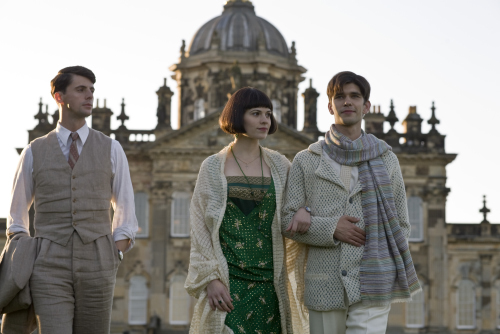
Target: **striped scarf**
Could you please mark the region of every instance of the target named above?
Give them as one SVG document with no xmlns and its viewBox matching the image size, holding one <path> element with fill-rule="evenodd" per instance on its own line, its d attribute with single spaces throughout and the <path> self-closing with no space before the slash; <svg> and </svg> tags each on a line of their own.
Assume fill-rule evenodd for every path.
<svg viewBox="0 0 500 334">
<path fill-rule="evenodd" d="M 366 235 L 366 240 L 360 270 L 361 302 L 373 305 L 383 305 L 393 302 L 403 302 L 410 301 L 412 295 L 421 289 L 414 267 L 407 242 L 400 227 L 389 176 L 381 155 L 392 149 L 387 143 L 370 134 L 362 133 L 361 137 L 353 141 L 336 130 L 334 124 L 325 135 L 325 139 L 322 143 L 323 148 L 333 160 L 342 165 L 358 166 L 359 180 L 362 186 L 362 204 Z"/>
</svg>

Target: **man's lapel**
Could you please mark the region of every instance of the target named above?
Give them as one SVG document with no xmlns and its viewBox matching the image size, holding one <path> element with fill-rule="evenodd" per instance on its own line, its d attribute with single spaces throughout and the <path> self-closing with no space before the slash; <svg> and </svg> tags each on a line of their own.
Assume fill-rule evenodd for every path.
<svg viewBox="0 0 500 334">
<path fill-rule="evenodd" d="M 334 183 L 345 189 L 345 190 L 349 192 L 349 191 L 345 186 L 341 180 L 340 177 L 337 172 L 330 163 L 326 160 L 322 154 L 321 155 L 320 162 L 318 167 L 315 172 L 315 175 L 321 178 Z"/>
</svg>

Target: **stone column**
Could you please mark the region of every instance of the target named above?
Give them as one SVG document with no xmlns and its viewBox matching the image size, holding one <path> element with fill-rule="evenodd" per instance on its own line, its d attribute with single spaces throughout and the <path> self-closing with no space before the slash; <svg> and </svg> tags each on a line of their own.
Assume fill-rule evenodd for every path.
<svg viewBox="0 0 500 334">
<path fill-rule="evenodd" d="M 425 237 L 428 241 L 428 264 L 429 294 L 428 305 L 426 305 L 426 321 L 429 327 L 430 333 L 442 333 L 447 326 L 448 312 L 448 293 L 447 252 L 447 232 L 445 220 L 445 209 L 443 199 L 443 194 L 431 188 L 426 188 L 427 194 L 425 200 L 428 204 L 427 219 L 427 233 Z"/>
<path fill-rule="evenodd" d="M 491 330 L 495 330 L 496 324 L 495 317 L 492 317 L 491 283 L 492 277 L 492 268 L 491 264 L 492 256 L 491 254 L 480 254 L 481 268 L 481 285 L 482 289 L 481 298 L 481 318 L 482 324 L 481 329 L 484 331 Z"/>
<path fill-rule="evenodd" d="M 151 264 L 151 307 L 150 314 L 155 314 L 160 315 L 164 320 L 167 315 L 166 311 L 167 293 L 165 288 L 166 284 L 166 254 L 168 238 L 167 220 L 170 213 L 170 200 L 171 182 L 158 181 L 153 185 L 151 197 L 152 213 L 151 231 L 150 235 L 152 255 Z"/>
</svg>

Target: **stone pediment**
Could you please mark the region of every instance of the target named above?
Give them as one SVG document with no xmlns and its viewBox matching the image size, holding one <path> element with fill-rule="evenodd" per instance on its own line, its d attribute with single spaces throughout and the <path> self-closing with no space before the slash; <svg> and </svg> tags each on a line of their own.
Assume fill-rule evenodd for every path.
<svg viewBox="0 0 500 334">
<path fill-rule="evenodd" d="M 144 152 L 154 155 L 173 154 L 204 154 L 208 155 L 216 153 L 231 142 L 234 137 L 225 133 L 220 128 L 218 123 L 220 112 L 215 112 L 204 118 L 157 138 L 156 141 L 143 147 Z M 309 137 L 285 125 L 280 124 L 278 131 L 261 142 L 262 146 L 278 151 L 292 158 L 298 152 L 306 148 L 315 141 Z"/>
</svg>

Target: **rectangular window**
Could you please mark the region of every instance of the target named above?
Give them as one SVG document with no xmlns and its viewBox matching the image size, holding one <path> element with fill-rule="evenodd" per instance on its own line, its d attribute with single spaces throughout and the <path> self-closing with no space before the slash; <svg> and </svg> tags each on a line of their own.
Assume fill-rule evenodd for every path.
<svg viewBox="0 0 500 334">
<path fill-rule="evenodd" d="M 409 241 L 420 242 L 418 241 L 423 241 L 424 237 L 423 236 L 423 202 L 421 197 L 416 196 L 412 196 L 407 199 L 408 207 L 408 212 L 409 220 L 411 227 L 411 231 Z"/>
<path fill-rule="evenodd" d="M 475 328 L 475 295 L 474 284 L 471 280 L 464 279 L 459 283 L 457 300 L 458 298 L 457 309 L 458 312 L 457 317 L 457 329 L 471 329 Z"/>
<path fill-rule="evenodd" d="M 149 236 L 149 201 L 148 194 L 144 192 L 136 192 L 134 196 L 135 206 L 135 213 L 137 218 L 138 224 L 138 230 L 136 236 L 138 238 L 144 238 Z"/>
<path fill-rule="evenodd" d="M 423 328 L 425 325 L 425 306 L 424 304 L 425 300 L 424 293 L 424 289 L 422 292 L 418 293 L 412 297 L 412 301 L 406 304 L 406 323 L 408 328 Z"/>
<path fill-rule="evenodd" d="M 276 99 L 272 99 L 273 110 L 273 114 L 275 118 L 278 122 L 281 122 L 281 105 L 280 101 Z"/>
<path fill-rule="evenodd" d="M 497 287 L 496 292 L 496 310 L 497 318 L 496 316 L 497 328 L 499 328 L 500 330 L 500 287 Z"/>
<path fill-rule="evenodd" d="M 175 192 L 172 197 L 171 224 L 171 237 L 189 237 L 190 231 L 190 208 L 191 194 L 186 192 Z"/>
<path fill-rule="evenodd" d="M 185 324 L 189 324 L 190 314 L 189 310 L 190 308 L 190 297 L 184 288 L 184 284 L 186 277 L 182 275 L 177 275 L 172 278 L 170 289 L 170 298 L 169 310 L 170 308 L 169 316 L 170 324 L 176 324 L 180 325 Z"/>
<path fill-rule="evenodd" d="M 143 325 L 147 323 L 148 297 L 148 291 L 146 279 L 142 276 L 135 276 L 130 279 L 129 298 L 129 324 L 136 325 Z"/>
</svg>

